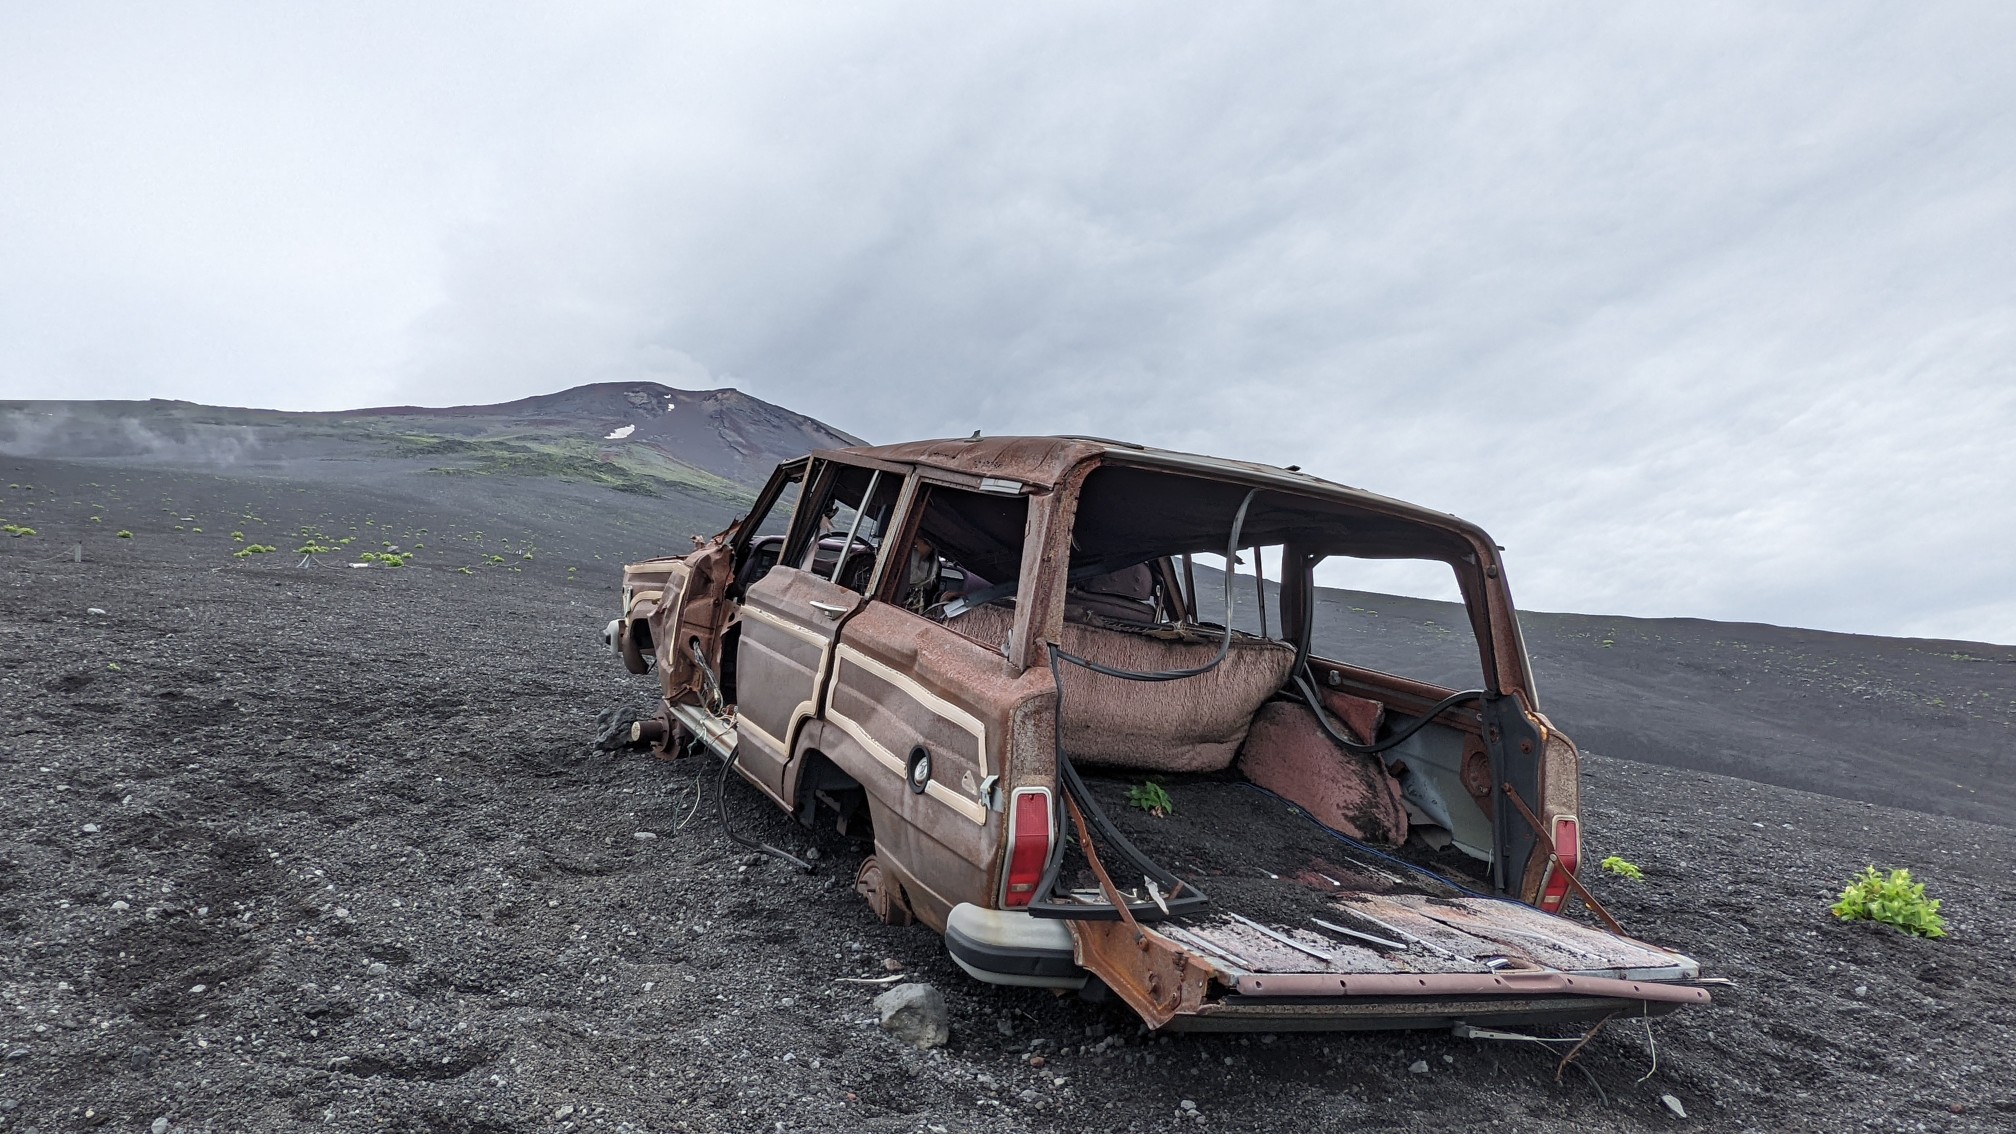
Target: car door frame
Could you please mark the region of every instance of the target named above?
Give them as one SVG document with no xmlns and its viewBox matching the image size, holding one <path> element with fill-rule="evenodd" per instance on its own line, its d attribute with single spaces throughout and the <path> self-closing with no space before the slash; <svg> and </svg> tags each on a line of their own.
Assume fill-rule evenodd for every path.
<svg viewBox="0 0 2016 1134">
<path fill-rule="evenodd" d="M 738 608 L 737 660 L 737 771 L 787 810 L 792 807 L 785 790 L 806 722 L 821 719 L 840 631 L 880 584 L 886 536 L 877 546 L 875 565 L 864 594 L 795 565 L 819 538 L 814 528 L 821 506 L 798 508 L 777 565 L 746 589 Z M 900 524 L 914 487 L 910 467 L 847 453 L 816 453 L 799 500 L 823 503 L 839 468 L 860 468 L 882 476 L 903 478 L 891 507 L 889 528 Z M 870 505 L 881 484 L 873 478 L 862 507 Z M 837 576 L 847 560 L 843 550 L 832 568 Z"/>
</svg>

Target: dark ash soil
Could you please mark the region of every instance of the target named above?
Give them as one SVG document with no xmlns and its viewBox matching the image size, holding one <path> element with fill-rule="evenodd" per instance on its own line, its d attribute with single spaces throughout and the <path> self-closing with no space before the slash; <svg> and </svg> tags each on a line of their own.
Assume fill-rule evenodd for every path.
<svg viewBox="0 0 2016 1134">
<path fill-rule="evenodd" d="M 1329 832 L 1288 802 L 1230 776 L 1156 776 L 1175 808 L 1160 818 L 1129 803 L 1128 792 L 1142 781 L 1085 773 L 1086 784 L 1101 809 L 1137 850 L 1211 897 L 1210 909 L 1231 911 L 1275 927 L 1307 927 L 1312 916 L 1337 920 L 1346 918 L 1329 899 L 1338 892 L 1387 893 L 1402 889 L 1437 897 L 1454 897 L 1462 893 L 1448 882 L 1475 885 L 1477 880 L 1456 873 L 1445 879 L 1423 870 L 1409 871 Z M 1073 837 L 1066 859 L 1068 889 L 1098 891 L 1098 880 L 1085 863 Z M 1138 891 L 1143 884 L 1119 853 L 1102 849 L 1101 862 L 1121 890 Z"/>
<path fill-rule="evenodd" d="M 1145 1037 L 1124 1010 L 970 982 L 927 930 L 881 927 L 847 885 L 861 848 L 803 831 L 735 784 L 728 812 L 747 834 L 822 857 L 810 878 L 739 854 L 695 800 L 709 767 L 591 752 L 595 713 L 647 695 L 594 640 L 614 601 L 614 565 L 644 542 L 674 547 L 700 525 L 638 514 L 635 499 L 555 495 L 546 527 L 401 496 L 306 495 L 288 483 L 128 473 L 117 499 L 105 468 L 44 461 L 7 477 L 35 485 L 32 521 L 11 489 L 7 517 L 41 530 L 0 546 L 0 1131 L 140 1130 L 165 1117 L 173 1130 L 622 1131 L 1540 1130 L 2005 1131 L 2016 1125 L 2008 1052 L 2016 1048 L 2016 833 L 2002 827 L 1593 754 L 1586 760 L 1586 850 L 1639 863 L 1643 884 L 1598 876 L 1593 885 L 1630 929 L 1738 982 L 1709 1009 L 1604 1029 L 1557 1086 L 1550 1050 L 1426 1034 Z M 401 570 L 294 567 L 291 554 L 231 559 L 225 520 L 250 511 L 279 544 L 300 524 L 376 530 L 458 550 Z M 1866 864 L 1911 866 L 1945 904 L 1951 938 L 1930 942 L 1829 918 L 1825 905 Z M 931 1054 L 900 1048 L 875 1028 L 869 1002 L 887 957 L 944 991 L 953 1015 L 951 1047 Z M 488 562 L 507 521 L 516 573 Z M 126 516 L 86 525 L 92 503 Z"/>
</svg>

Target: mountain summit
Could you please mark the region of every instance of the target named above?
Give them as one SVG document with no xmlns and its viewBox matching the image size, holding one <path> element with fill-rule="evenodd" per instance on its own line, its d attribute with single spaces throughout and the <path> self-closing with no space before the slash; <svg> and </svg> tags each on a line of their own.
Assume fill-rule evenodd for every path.
<svg viewBox="0 0 2016 1134">
<path fill-rule="evenodd" d="M 425 417 L 436 430 L 458 434 L 507 432 L 578 433 L 578 439 L 598 441 L 601 448 L 618 451 L 646 447 L 723 479 L 746 485 L 758 485 L 778 462 L 813 450 L 861 445 L 863 441 L 817 420 L 729 388 L 704 391 L 681 390 L 651 382 L 612 382 L 590 384 L 504 403 L 444 408 L 388 407 L 347 411 L 337 416 L 349 418 Z M 455 422 L 467 423 L 468 431 L 452 428 Z"/>
</svg>

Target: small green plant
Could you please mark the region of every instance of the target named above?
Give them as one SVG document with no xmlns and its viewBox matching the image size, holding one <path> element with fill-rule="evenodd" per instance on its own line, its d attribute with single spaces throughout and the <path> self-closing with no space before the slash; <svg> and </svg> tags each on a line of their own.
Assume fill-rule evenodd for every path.
<svg viewBox="0 0 2016 1134">
<path fill-rule="evenodd" d="M 116 533 L 116 538 L 125 539 L 129 539 L 133 538 L 133 533 L 129 530 L 123 529 Z"/>
<path fill-rule="evenodd" d="M 38 534 L 34 528 L 26 526 L 9 523 L 0 526 L 0 530 L 15 537 L 34 536 Z"/>
<path fill-rule="evenodd" d="M 1924 884 L 1912 882 L 1909 869 L 1893 869 L 1887 877 L 1870 865 L 1842 891 L 1839 901 L 1830 908 L 1833 915 L 1844 921 L 1869 920 L 1891 925 L 1911 934 L 1928 937 L 1945 937 L 1943 920 L 1938 912 L 1942 904 L 1940 899 L 1926 899 Z"/>
<path fill-rule="evenodd" d="M 233 557 L 242 559 L 257 554 L 264 554 L 277 553 L 279 549 L 272 545 L 263 545 L 254 543 L 233 552 Z"/>
<path fill-rule="evenodd" d="M 464 566 L 457 569 L 459 573 L 466 575 L 473 575 L 473 570 L 466 566 Z"/>
<path fill-rule="evenodd" d="M 319 543 L 312 540 L 295 549 L 297 553 L 306 555 L 327 554 L 333 553 L 338 550 L 338 547 Z"/>
<path fill-rule="evenodd" d="M 231 534 L 231 539 L 235 542 L 244 542 L 245 536 L 242 531 L 233 531 Z"/>
<path fill-rule="evenodd" d="M 1127 801 L 1131 806 L 1144 811 L 1157 818 L 1165 818 L 1175 810 L 1173 800 L 1161 785 L 1151 780 L 1128 790 Z"/>
<path fill-rule="evenodd" d="M 396 568 L 404 566 L 409 556 L 394 552 L 367 552 L 361 554 L 359 558 L 364 562 L 374 562 L 384 566 Z"/>
<path fill-rule="evenodd" d="M 88 522 L 95 523 L 102 523 L 102 517 L 95 515 L 88 517 Z"/>
<path fill-rule="evenodd" d="M 1604 872 L 1626 878 L 1633 881 L 1643 881 L 1643 873 L 1640 867 L 1616 855 L 1605 857 L 1599 865 Z"/>
</svg>

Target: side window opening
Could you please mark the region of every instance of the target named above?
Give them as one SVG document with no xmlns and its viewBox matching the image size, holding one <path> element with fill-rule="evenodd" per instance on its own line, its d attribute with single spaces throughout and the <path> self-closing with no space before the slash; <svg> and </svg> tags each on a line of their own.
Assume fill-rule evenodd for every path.
<svg viewBox="0 0 2016 1134">
<path fill-rule="evenodd" d="M 1477 688 L 1485 684 L 1480 650 L 1450 564 L 1420 559 L 1374 560 L 1331 555 L 1314 566 L 1316 587 L 1310 650 L 1315 656 L 1452 690 Z"/>
<path fill-rule="evenodd" d="M 866 593 L 904 481 L 902 474 L 861 467 L 835 464 L 807 524 L 797 526 L 797 542 L 786 557 L 798 568 L 859 593 Z"/>
<path fill-rule="evenodd" d="M 785 541 L 804 487 L 804 469 L 802 464 L 772 502 L 765 513 L 746 522 L 755 524 L 737 569 L 735 594 L 740 595 L 769 572 L 780 559 Z"/>
<path fill-rule="evenodd" d="M 978 492 L 945 485 L 925 484 L 917 500 L 918 519 L 909 542 L 891 562 L 886 598 L 903 608 L 945 624 L 961 634 L 992 647 L 1004 647 L 1014 616 L 1029 509 L 1026 496 Z"/>
</svg>

